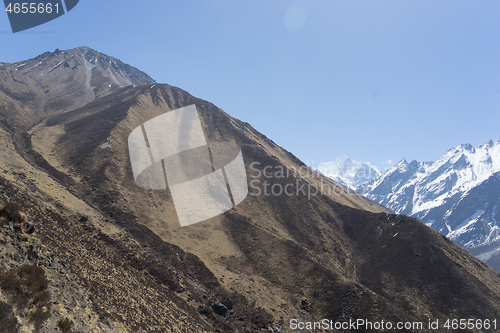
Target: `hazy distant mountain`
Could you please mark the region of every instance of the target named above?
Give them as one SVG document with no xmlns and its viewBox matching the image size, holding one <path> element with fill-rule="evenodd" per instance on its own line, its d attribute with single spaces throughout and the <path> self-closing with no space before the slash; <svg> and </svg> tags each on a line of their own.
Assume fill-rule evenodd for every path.
<svg viewBox="0 0 500 333">
<path fill-rule="evenodd" d="M 3 64 L 0 97 L 0 202 L 18 202 L 26 213 L 26 222 L 10 207 L 0 207 L 0 251 L 1 327 L 30 331 L 34 324 L 45 332 L 66 331 L 85 332 L 288 332 L 291 319 L 313 320 L 327 318 L 335 322 L 362 319 L 371 321 L 410 322 L 455 318 L 498 318 L 500 314 L 500 274 L 418 220 L 402 215 L 395 215 L 385 208 L 309 169 L 301 161 L 247 124 L 232 117 L 214 105 L 173 86 L 153 83 L 133 86 L 128 84 L 148 79 L 126 65 L 113 68 L 113 59 L 96 51 L 81 48 L 41 56 L 20 74 L 21 65 Z M 192 103 L 196 105 L 208 141 L 233 142 L 241 148 L 252 194 L 236 207 L 224 214 L 185 228 L 180 228 L 171 192 L 139 188 L 134 182 L 127 142 L 130 132 L 150 119 Z M 318 185 L 326 193 L 309 196 L 303 191 Z M 263 192 L 267 183 L 273 190 L 287 188 L 282 195 Z M 283 175 L 283 170 L 301 170 L 300 174 Z M 50 74 L 54 76 L 46 82 L 39 78 Z M 363 328 L 351 332 L 371 331 Z"/>
<path fill-rule="evenodd" d="M 367 181 L 377 179 L 381 176 L 381 172 L 374 166 L 367 162 L 359 162 L 350 160 L 346 155 L 329 162 L 324 162 L 319 164 L 316 169 L 324 175 L 352 189 L 355 189 L 363 183 Z"/>
<path fill-rule="evenodd" d="M 438 231 L 500 270 L 498 258 L 494 258 L 500 254 L 500 139 L 474 148 L 469 144 L 459 146 L 450 150 L 434 162 L 423 163 L 415 161 L 409 163 L 404 159 L 384 174 L 381 178 L 366 183 L 357 188 L 359 192 L 393 210 L 398 213 L 414 216 Z"/>
</svg>

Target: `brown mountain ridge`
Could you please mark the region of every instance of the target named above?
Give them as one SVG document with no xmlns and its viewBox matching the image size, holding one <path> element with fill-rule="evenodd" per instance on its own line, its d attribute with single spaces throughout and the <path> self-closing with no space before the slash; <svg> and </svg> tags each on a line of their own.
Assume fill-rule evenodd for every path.
<svg viewBox="0 0 500 333">
<path fill-rule="evenodd" d="M 32 237 L 67 269 L 67 276 L 52 273 L 53 266 L 43 266 L 51 299 L 47 317 L 32 330 L 51 332 L 52 328 L 69 331 L 178 332 L 223 332 L 290 331 L 289 320 L 317 321 L 325 318 L 335 321 L 363 319 L 374 321 L 407 322 L 468 318 L 496 319 L 500 313 L 500 274 L 417 220 L 394 213 L 315 173 L 294 156 L 245 123 L 234 118 L 212 104 L 175 87 L 155 83 L 145 74 L 127 65 L 113 66 L 118 60 L 88 48 L 46 53 L 38 60 L 0 65 L 0 113 L 2 120 L 0 131 L 0 201 L 19 203 L 34 229 Z M 146 121 L 171 110 L 196 104 L 207 140 L 232 142 L 241 147 L 249 182 L 314 186 L 326 186 L 334 192 L 309 196 L 251 194 L 234 209 L 204 222 L 180 228 L 170 190 L 148 190 L 137 187 L 133 178 L 127 144 L 129 132 Z M 17 255 L 5 255 L 2 275 L 21 266 L 25 252 L 22 238 L 9 234 Z M 29 324 L 19 309 L 8 298 L 3 301 L 13 309 L 0 321 L 15 331 Z M 265 166 L 270 170 L 306 170 L 302 175 L 292 173 L 285 177 L 266 178 L 262 172 Z M 89 79 L 85 71 L 71 74 L 75 65 L 85 67 L 85 61 L 96 64 Z M 42 72 L 47 75 L 60 60 L 53 78 L 35 80 Z M 38 267 L 35 256 L 24 263 Z M 0 284 L 3 296 L 9 292 Z"/>
</svg>

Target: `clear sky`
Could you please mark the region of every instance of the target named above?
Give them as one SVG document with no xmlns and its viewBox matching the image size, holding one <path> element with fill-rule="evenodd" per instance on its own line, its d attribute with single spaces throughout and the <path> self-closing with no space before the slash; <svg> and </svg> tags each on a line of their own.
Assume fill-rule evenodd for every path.
<svg viewBox="0 0 500 333">
<path fill-rule="evenodd" d="M 0 13 L 0 62 L 14 62 L 33 57 L 46 51 L 86 46 L 116 57 L 146 72 L 159 82 L 177 86 L 224 109 L 228 113 L 250 124 L 307 163 L 312 165 L 346 155 L 355 160 L 368 161 L 382 169 L 404 158 L 423 161 L 434 160 L 449 149 L 462 143 L 481 144 L 500 137 L 500 0 L 322 0 L 297 1 L 279 0 L 150 0 L 146 1 L 114 0 L 80 0 L 80 4 L 67 14 L 51 22 L 24 32 L 12 34 L 6 13 Z"/>
</svg>

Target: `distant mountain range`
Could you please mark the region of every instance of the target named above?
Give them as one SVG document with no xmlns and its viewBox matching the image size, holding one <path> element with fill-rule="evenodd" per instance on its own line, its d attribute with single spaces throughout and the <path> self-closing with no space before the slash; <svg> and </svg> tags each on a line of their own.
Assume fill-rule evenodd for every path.
<svg viewBox="0 0 500 333">
<path fill-rule="evenodd" d="M 450 150 L 434 162 L 401 161 L 378 178 L 370 179 L 355 188 L 358 192 L 399 214 L 405 214 L 416 218 L 445 235 L 498 270 L 500 270 L 500 139 L 475 147 L 469 144 L 461 145 Z M 344 157 L 336 161 L 345 161 L 344 165 L 336 165 L 336 170 L 342 170 L 358 164 Z M 337 171 L 327 175 L 332 178 L 343 177 L 343 173 Z"/>
</svg>

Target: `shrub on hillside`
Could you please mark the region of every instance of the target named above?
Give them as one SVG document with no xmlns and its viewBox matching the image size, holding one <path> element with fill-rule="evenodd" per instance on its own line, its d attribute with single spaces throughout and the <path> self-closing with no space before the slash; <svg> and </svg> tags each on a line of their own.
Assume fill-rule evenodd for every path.
<svg viewBox="0 0 500 333">
<path fill-rule="evenodd" d="M 16 223 L 22 224 L 26 222 L 26 217 L 21 208 L 19 204 L 10 202 L 8 202 L 0 206 L 0 217 L 4 217 L 13 222 Z"/>
<path fill-rule="evenodd" d="M 50 317 L 50 295 L 47 290 L 48 284 L 44 269 L 35 265 L 25 264 L 0 274 L 0 286 L 6 293 L 9 297 L 10 302 L 18 311 L 23 312 L 25 311 L 29 318 L 29 322 L 34 324 L 36 329 L 40 328 L 43 323 Z"/>
<path fill-rule="evenodd" d="M 70 332 L 70 331 L 74 325 L 73 321 L 68 317 L 64 317 L 66 318 L 60 318 L 58 321 L 58 326 L 61 330 L 64 333 Z"/>
<path fill-rule="evenodd" d="M 11 221 L 15 230 L 19 232 L 26 226 L 26 217 L 21 208 L 17 203 L 8 202 L 0 206 L 0 226 L 6 225 Z"/>
</svg>

